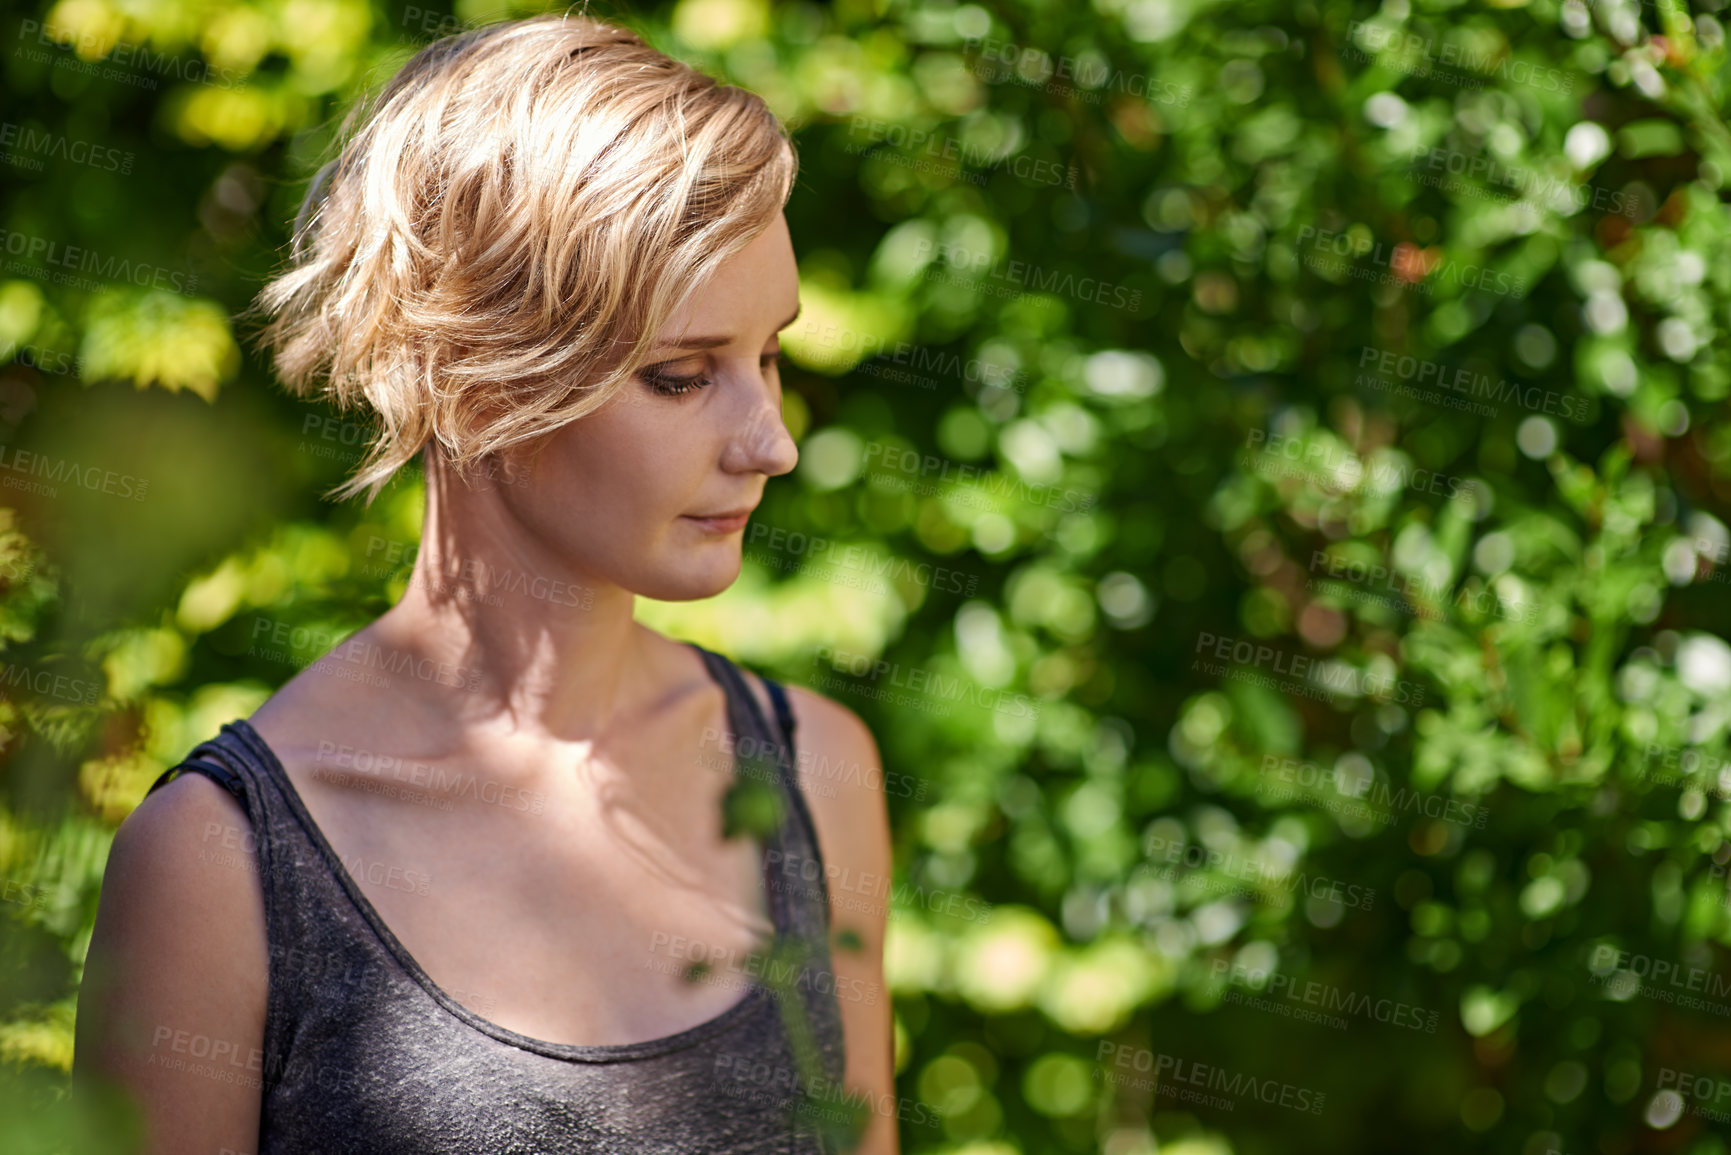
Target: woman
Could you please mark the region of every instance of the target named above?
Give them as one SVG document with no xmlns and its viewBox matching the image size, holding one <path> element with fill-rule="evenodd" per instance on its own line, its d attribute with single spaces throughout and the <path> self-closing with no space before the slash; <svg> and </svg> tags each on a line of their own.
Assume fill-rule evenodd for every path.
<svg viewBox="0 0 1731 1155">
<path fill-rule="evenodd" d="M 830 903 L 825 881 L 889 871 L 888 826 L 872 736 L 851 712 L 814 693 L 747 676 L 725 658 L 636 625 L 632 600 L 715 596 L 737 577 L 746 516 L 798 456 L 781 418 L 776 335 L 797 313 L 797 273 L 783 214 L 796 166 L 785 132 L 756 95 L 716 84 L 622 29 L 556 15 L 493 26 L 429 45 L 344 130 L 350 141 L 302 206 L 291 267 L 264 289 L 265 335 L 286 383 L 375 413 L 380 437 L 343 492 L 376 491 L 418 452 L 428 476 L 423 541 L 400 602 L 164 775 L 116 834 L 81 992 L 76 1072 L 121 1085 L 141 1103 L 150 1154 L 812 1151 L 853 1108 L 866 1152 L 896 1152 L 889 999 L 881 984 L 882 915 Z M 793 772 L 802 759 L 869 768 L 807 791 Z M 767 815 L 748 835 L 722 816 Z"/>
</svg>

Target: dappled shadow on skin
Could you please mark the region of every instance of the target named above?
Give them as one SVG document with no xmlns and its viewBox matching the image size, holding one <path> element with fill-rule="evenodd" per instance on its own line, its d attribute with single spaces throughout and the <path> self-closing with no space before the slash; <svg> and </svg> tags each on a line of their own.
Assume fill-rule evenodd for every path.
<svg viewBox="0 0 1731 1155">
<path fill-rule="evenodd" d="M 752 931 L 756 937 L 766 940 L 773 932 L 773 925 L 762 916 L 706 885 L 703 875 L 688 858 L 677 851 L 679 832 L 656 820 L 652 808 L 642 806 L 629 785 L 599 771 L 593 761 L 581 761 L 573 772 L 596 802 L 598 811 L 615 844 L 644 872 L 672 889 L 704 899 L 727 917 L 734 926 Z"/>
<path fill-rule="evenodd" d="M 681 893 L 700 896 L 725 913 L 731 922 L 743 927 L 768 927 L 763 919 L 706 883 L 704 874 L 682 849 L 690 836 L 661 820 L 642 792 L 657 779 L 652 776 L 638 777 L 593 752 L 576 756 L 570 772 L 596 802 L 597 811 L 614 842 L 646 875 Z M 539 648 L 535 615 L 494 615 L 487 620 L 487 647 L 500 666 L 520 670 L 530 668 Z M 481 636 L 480 607 L 490 592 L 484 583 L 473 586 L 430 574 L 434 581 L 423 589 L 428 602 L 443 612 L 452 612 L 464 619 L 472 638 Z M 535 572 L 537 563 L 514 548 L 509 534 L 488 535 L 488 564 L 497 550 L 510 571 L 493 566 L 492 577 L 502 572 Z M 440 462 L 427 476 L 430 490 L 436 487 L 439 509 L 455 509 L 451 497 L 454 488 L 466 484 Z M 488 471 L 491 477 L 471 478 L 467 484 L 476 491 L 499 483 L 502 476 L 529 476 L 527 464 L 514 459 Z M 439 557 L 462 558 L 454 517 L 436 521 Z M 482 685 L 477 694 L 481 712 L 510 711 L 509 686 Z M 549 604 L 547 616 L 586 611 L 563 605 Z M 504 634 L 496 622 L 516 623 Z M 718 830 L 721 817 L 719 805 L 715 816 Z M 478 658 L 472 645 L 467 658 Z M 709 681 L 699 662 L 699 675 Z"/>
</svg>

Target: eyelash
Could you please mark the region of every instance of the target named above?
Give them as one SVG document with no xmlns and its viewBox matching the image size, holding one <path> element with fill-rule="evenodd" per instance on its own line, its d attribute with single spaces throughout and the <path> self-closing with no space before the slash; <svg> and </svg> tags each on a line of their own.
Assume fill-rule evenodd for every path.
<svg viewBox="0 0 1731 1155">
<path fill-rule="evenodd" d="M 639 373 L 643 380 L 655 391 L 667 396 L 681 396 L 709 386 L 714 382 L 702 373 L 686 377 L 674 377 L 656 372 L 659 366 L 652 366 Z M 759 361 L 766 366 L 773 364 L 779 369 L 784 361 L 783 354 L 779 351 L 773 354 L 764 354 Z"/>
</svg>

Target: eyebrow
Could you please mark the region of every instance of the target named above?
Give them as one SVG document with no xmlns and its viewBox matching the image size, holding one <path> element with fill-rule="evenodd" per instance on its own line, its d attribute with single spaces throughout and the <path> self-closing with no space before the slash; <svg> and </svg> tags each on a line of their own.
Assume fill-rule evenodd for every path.
<svg viewBox="0 0 1731 1155">
<path fill-rule="evenodd" d="M 692 337 L 676 342 L 670 343 L 663 347 L 673 349 L 706 349 L 729 344 L 734 338 L 726 336 L 709 336 L 705 337 Z M 777 332 L 792 325 L 801 313 L 803 306 L 797 306 L 793 314 L 776 327 Z"/>
</svg>

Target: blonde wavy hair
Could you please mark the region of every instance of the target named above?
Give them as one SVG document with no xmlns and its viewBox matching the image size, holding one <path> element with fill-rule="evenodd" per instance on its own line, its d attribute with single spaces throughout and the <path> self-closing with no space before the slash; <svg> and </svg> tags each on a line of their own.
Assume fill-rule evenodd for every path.
<svg viewBox="0 0 1731 1155">
<path fill-rule="evenodd" d="M 634 32 L 584 16 L 552 14 L 483 27 L 433 42 L 415 54 L 373 99 L 356 103 L 338 131 L 338 155 L 316 174 L 296 218 L 287 268 L 265 284 L 247 313 L 269 317 L 259 336 L 282 382 L 299 397 L 327 396 L 340 411 L 371 410 L 378 429 L 353 477 L 329 493 L 343 499 L 365 490 L 369 505 L 401 466 L 435 443 L 459 475 L 506 447 L 533 440 L 605 404 L 643 363 L 663 326 L 710 274 L 772 222 L 791 193 L 798 161 L 785 128 L 757 94 L 723 84 L 649 46 Z"/>
</svg>

